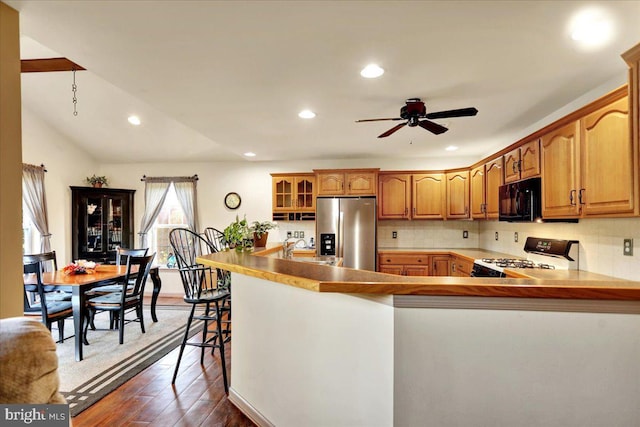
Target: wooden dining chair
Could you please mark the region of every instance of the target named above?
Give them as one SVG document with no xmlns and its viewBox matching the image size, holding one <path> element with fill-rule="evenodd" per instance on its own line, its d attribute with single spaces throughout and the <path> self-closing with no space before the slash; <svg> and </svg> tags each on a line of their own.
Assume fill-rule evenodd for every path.
<svg viewBox="0 0 640 427">
<path fill-rule="evenodd" d="M 228 385 L 224 347 L 225 343 L 230 340 L 230 328 L 223 328 L 222 307 L 223 303 L 230 298 L 230 293 L 228 288 L 218 282 L 217 269 L 197 263 L 197 257 L 216 251 L 209 242 L 199 234 L 195 233 L 188 229 L 178 228 L 171 231 L 169 235 L 169 239 L 175 255 L 185 294 L 184 300 L 191 308 L 171 384 L 175 384 L 185 346 L 190 345 L 202 348 L 200 362 L 204 364 L 204 354 L 205 348 L 210 348 L 213 356 L 215 348 L 219 348 L 225 393 L 228 393 Z M 189 340 L 190 330 L 194 320 L 203 322 L 202 338 L 199 342 Z M 215 330 L 210 331 L 210 324 L 215 324 Z"/>
<path fill-rule="evenodd" d="M 35 254 L 23 256 L 23 273 L 26 275 L 34 275 L 36 279 L 35 284 L 29 283 L 24 283 L 24 316 L 39 316 L 43 324 L 51 331 L 53 322 L 57 323 L 59 337 L 58 342 L 64 342 L 64 320 L 73 316 L 72 305 L 71 301 L 62 299 L 55 299 L 56 292 L 54 287 L 46 285 L 42 282 L 43 264 L 52 260 L 51 255 L 55 259 L 55 253 L 46 253 L 44 254 Z M 33 294 L 37 295 L 35 299 L 30 297 Z"/>
<path fill-rule="evenodd" d="M 110 324 L 110 328 L 113 329 L 111 323 L 115 322 L 119 330 L 119 343 L 124 344 L 124 325 L 133 322 L 140 322 L 141 332 L 145 334 L 143 310 L 143 300 L 145 284 L 156 253 L 148 256 L 128 256 L 127 259 L 125 276 L 120 283 L 120 291 L 107 293 L 87 300 L 87 321 L 83 333 L 85 341 L 89 325 L 93 324 L 93 320 L 97 311 L 106 311 L 113 314 Z M 127 319 L 126 315 L 135 312 L 136 317 Z M 133 270 L 137 265 L 137 270 Z M 133 279 L 133 285 L 130 284 Z"/>
</svg>

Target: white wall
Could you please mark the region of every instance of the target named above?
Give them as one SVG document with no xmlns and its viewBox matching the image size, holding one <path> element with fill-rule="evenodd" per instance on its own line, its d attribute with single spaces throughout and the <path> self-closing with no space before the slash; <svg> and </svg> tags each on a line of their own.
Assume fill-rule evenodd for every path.
<svg viewBox="0 0 640 427">
<path fill-rule="evenodd" d="M 44 164 L 47 171 L 45 178 L 45 187 L 48 209 L 49 226 L 51 234 L 51 248 L 57 252 L 57 259 L 60 267 L 72 261 L 71 224 L 71 193 L 69 187 L 74 185 L 81 186 L 85 185 L 85 177 L 90 176 L 95 173 L 100 175 L 98 166 L 93 158 L 73 144 L 66 136 L 59 133 L 52 127 L 26 108 L 23 108 L 23 140 L 22 153 L 23 163 L 39 165 Z"/>
</svg>

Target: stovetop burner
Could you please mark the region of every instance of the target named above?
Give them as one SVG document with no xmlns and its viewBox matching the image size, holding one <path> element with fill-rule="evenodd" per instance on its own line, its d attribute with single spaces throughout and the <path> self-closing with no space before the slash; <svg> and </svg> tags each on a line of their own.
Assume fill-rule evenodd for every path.
<svg viewBox="0 0 640 427">
<path fill-rule="evenodd" d="M 530 268 L 551 269 L 555 269 L 555 265 L 541 263 L 537 264 L 530 260 L 523 259 L 507 258 L 483 258 L 482 261 L 486 263 L 494 264 L 499 267 L 506 268 Z"/>
</svg>

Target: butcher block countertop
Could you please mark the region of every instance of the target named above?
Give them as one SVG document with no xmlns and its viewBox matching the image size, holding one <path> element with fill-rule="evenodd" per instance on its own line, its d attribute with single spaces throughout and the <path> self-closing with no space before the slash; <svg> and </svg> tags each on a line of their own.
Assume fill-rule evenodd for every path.
<svg viewBox="0 0 640 427">
<path fill-rule="evenodd" d="M 230 251 L 207 255 L 197 258 L 200 263 L 229 271 L 318 292 L 401 295 L 462 296 L 537 298 L 609 300 L 640 300 L 640 282 L 623 280 L 582 271 L 553 270 L 527 271 L 528 278 L 474 278 L 441 276 L 427 277 L 402 276 L 282 259 L 275 255 L 282 247 L 278 244 L 271 244 L 264 248 L 256 248 L 253 253 L 241 253 Z M 472 249 L 411 249 L 404 252 L 443 253 L 462 256 L 471 259 L 496 256 L 495 252 Z"/>
</svg>

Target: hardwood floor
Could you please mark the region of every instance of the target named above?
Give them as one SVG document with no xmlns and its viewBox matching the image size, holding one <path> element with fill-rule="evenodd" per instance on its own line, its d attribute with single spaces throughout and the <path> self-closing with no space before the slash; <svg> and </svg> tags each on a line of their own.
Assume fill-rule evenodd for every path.
<svg viewBox="0 0 640 427">
<path fill-rule="evenodd" d="M 118 426 L 223 426 L 242 427 L 256 425 L 228 401 L 223 388 L 219 355 L 218 351 L 213 357 L 207 352 L 205 353 L 204 366 L 200 365 L 200 349 L 192 346 L 186 346 L 175 386 L 170 385 L 177 358 L 179 348 L 175 349 L 157 362 L 72 419 L 73 427 Z M 231 358 L 230 343 L 226 343 L 225 350 L 228 371 L 230 374 Z"/>
</svg>

